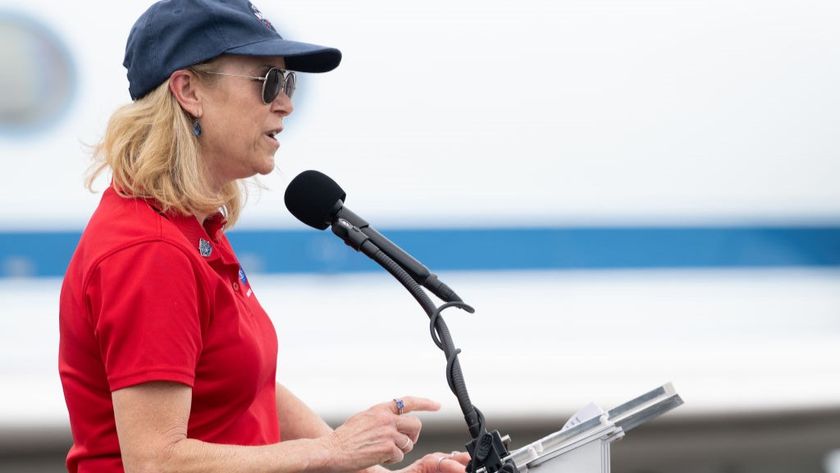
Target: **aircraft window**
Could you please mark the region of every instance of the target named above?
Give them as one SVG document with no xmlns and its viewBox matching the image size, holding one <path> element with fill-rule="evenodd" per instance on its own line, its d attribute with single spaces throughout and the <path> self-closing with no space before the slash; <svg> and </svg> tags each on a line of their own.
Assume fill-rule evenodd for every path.
<svg viewBox="0 0 840 473">
<path fill-rule="evenodd" d="M 75 70 L 68 51 L 63 41 L 45 26 L 33 18 L 13 13 L 0 12 L 0 88 L 0 136 L 16 137 L 45 130 L 58 123 L 71 102 L 76 84 Z"/>
</svg>

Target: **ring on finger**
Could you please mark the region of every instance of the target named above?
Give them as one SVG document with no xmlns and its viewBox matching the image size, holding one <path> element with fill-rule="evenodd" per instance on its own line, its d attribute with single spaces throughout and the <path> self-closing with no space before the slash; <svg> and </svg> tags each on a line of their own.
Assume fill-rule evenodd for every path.
<svg viewBox="0 0 840 473">
<path fill-rule="evenodd" d="M 403 400 L 399 398 L 392 399 L 394 400 L 395 406 L 397 410 L 397 415 L 402 415 L 404 411 L 405 405 L 404 401 Z"/>
<path fill-rule="evenodd" d="M 447 455 L 449 456 L 441 456 L 438 460 L 436 468 L 436 473 L 440 473 L 441 470 L 440 469 L 442 462 L 447 459 L 450 458 L 451 455 Z"/>
<path fill-rule="evenodd" d="M 406 448 L 410 446 L 411 444 L 412 443 L 410 438 L 408 437 L 407 437 L 405 442 L 403 445 L 399 447 L 401 451 L 407 452 Z"/>
</svg>

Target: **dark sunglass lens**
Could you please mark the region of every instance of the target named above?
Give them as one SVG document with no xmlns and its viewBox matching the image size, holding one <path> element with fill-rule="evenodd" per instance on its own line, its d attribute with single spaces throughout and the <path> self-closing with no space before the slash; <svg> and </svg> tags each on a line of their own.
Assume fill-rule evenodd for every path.
<svg viewBox="0 0 840 473">
<path fill-rule="evenodd" d="M 295 73 L 290 71 L 286 73 L 285 80 L 285 84 L 284 93 L 288 96 L 286 97 L 292 98 L 296 87 L 296 78 Z"/>
<path fill-rule="evenodd" d="M 279 94 L 280 90 L 281 75 L 279 70 L 272 68 L 267 74 L 263 90 L 263 99 L 266 104 L 270 103 L 276 99 Z"/>
</svg>

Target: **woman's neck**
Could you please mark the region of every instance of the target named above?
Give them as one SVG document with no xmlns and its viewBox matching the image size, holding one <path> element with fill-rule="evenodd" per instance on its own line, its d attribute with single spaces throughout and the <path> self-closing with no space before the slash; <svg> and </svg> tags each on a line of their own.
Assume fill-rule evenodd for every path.
<svg viewBox="0 0 840 473">
<path fill-rule="evenodd" d="M 203 226 L 207 218 L 210 214 L 208 213 L 200 213 L 196 212 L 192 215 L 194 215 L 200 225 Z"/>
</svg>

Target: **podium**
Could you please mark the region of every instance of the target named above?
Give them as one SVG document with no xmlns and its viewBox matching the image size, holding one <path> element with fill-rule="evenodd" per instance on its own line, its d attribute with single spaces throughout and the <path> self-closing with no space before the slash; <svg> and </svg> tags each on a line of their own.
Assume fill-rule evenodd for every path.
<svg viewBox="0 0 840 473">
<path fill-rule="evenodd" d="M 551 434 L 511 453 L 508 459 L 512 459 L 521 473 L 610 473 L 610 443 L 623 437 L 626 432 L 683 404 L 682 400 L 669 383 L 618 406 L 605 413 L 574 426 Z"/>
</svg>

